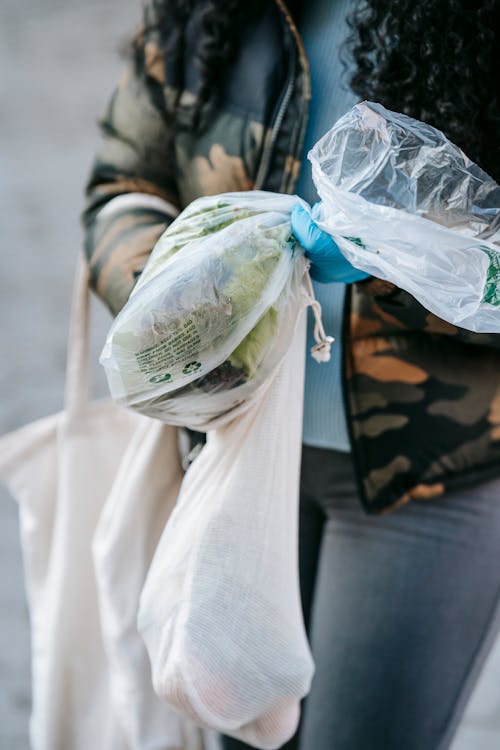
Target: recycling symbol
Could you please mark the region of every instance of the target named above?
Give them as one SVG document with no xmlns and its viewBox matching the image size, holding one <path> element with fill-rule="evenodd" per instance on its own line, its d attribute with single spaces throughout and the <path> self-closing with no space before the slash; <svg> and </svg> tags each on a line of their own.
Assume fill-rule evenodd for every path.
<svg viewBox="0 0 500 750">
<path fill-rule="evenodd" d="M 192 373 L 195 372 L 201 368 L 201 363 L 196 361 L 194 361 L 186 364 L 183 369 L 183 373 L 187 375 Z"/>
</svg>

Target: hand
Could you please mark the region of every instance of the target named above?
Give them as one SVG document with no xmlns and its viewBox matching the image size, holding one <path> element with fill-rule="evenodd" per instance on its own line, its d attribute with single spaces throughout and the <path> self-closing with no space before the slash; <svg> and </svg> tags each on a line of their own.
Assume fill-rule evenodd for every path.
<svg viewBox="0 0 500 750">
<path fill-rule="evenodd" d="M 322 283 L 341 282 L 349 284 L 366 278 L 370 275 L 357 269 L 345 258 L 332 238 L 318 227 L 313 218 L 316 206 L 311 213 L 299 204 L 292 209 L 291 216 L 292 231 L 299 243 L 303 247 L 306 256 L 311 261 L 310 274 L 314 280 Z"/>
</svg>

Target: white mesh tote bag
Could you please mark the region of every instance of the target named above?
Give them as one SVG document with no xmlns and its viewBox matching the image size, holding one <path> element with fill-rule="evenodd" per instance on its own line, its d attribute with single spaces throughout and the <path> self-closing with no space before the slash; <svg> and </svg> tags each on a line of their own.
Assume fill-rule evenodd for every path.
<svg viewBox="0 0 500 750">
<path fill-rule="evenodd" d="M 305 347 L 305 313 L 303 309 L 288 353 L 260 396 L 245 413 L 208 434 L 208 442 L 185 476 L 178 501 L 160 540 L 142 595 L 138 622 L 152 661 L 154 685 L 159 694 L 196 723 L 233 736 L 259 748 L 279 748 L 294 732 L 298 723 L 300 699 L 308 692 L 314 669 L 302 619 L 298 574 L 298 505 Z"/>
</svg>

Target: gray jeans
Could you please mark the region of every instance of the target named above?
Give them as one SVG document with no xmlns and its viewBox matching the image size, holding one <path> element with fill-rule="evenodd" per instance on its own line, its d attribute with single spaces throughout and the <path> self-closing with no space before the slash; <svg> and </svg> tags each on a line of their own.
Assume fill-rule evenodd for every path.
<svg viewBox="0 0 500 750">
<path fill-rule="evenodd" d="M 312 689 L 303 706 L 303 717 L 298 734 L 283 747 L 290 750 L 444 750 L 448 747 L 500 623 L 500 480 L 434 500 L 414 501 L 384 516 L 369 516 L 362 510 L 356 492 L 350 455 L 324 449 L 304 447 L 302 463 L 300 522 L 300 569 L 303 610 L 316 666 Z M 223 737 L 224 750 L 241 750 L 249 746 Z"/>
</svg>

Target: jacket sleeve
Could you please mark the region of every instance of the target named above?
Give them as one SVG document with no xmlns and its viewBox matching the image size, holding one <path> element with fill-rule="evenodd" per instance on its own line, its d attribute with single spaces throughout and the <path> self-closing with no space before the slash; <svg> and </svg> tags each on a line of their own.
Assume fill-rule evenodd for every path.
<svg viewBox="0 0 500 750">
<path fill-rule="evenodd" d="M 137 38 L 135 59 L 129 62 L 100 122 L 101 139 L 86 189 L 86 204 L 83 216 L 86 255 L 89 263 L 92 287 L 107 305 L 113 314 L 117 314 L 124 305 L 156 241 L 179 211 L 173 163 L 170 157 L 170 133 L 164 95 L 163 57 L 154 41 L 142 29 Z"/>
<path fill-rule="evenodd" d="M 359 292 L 373 297 L 382 317 L 393 322 L 396 328 L 425 332 L 431 334 L 449 335 L 464 343 L 475 345 L 486 346 L 500 349 L 500 334 L 476 333 L 456 326 L 431 313 L 409 293 L 397 287 L 391 283 L 373 277 L 365 281 L 359 282 L 356 286 Z"/>
</svg>

